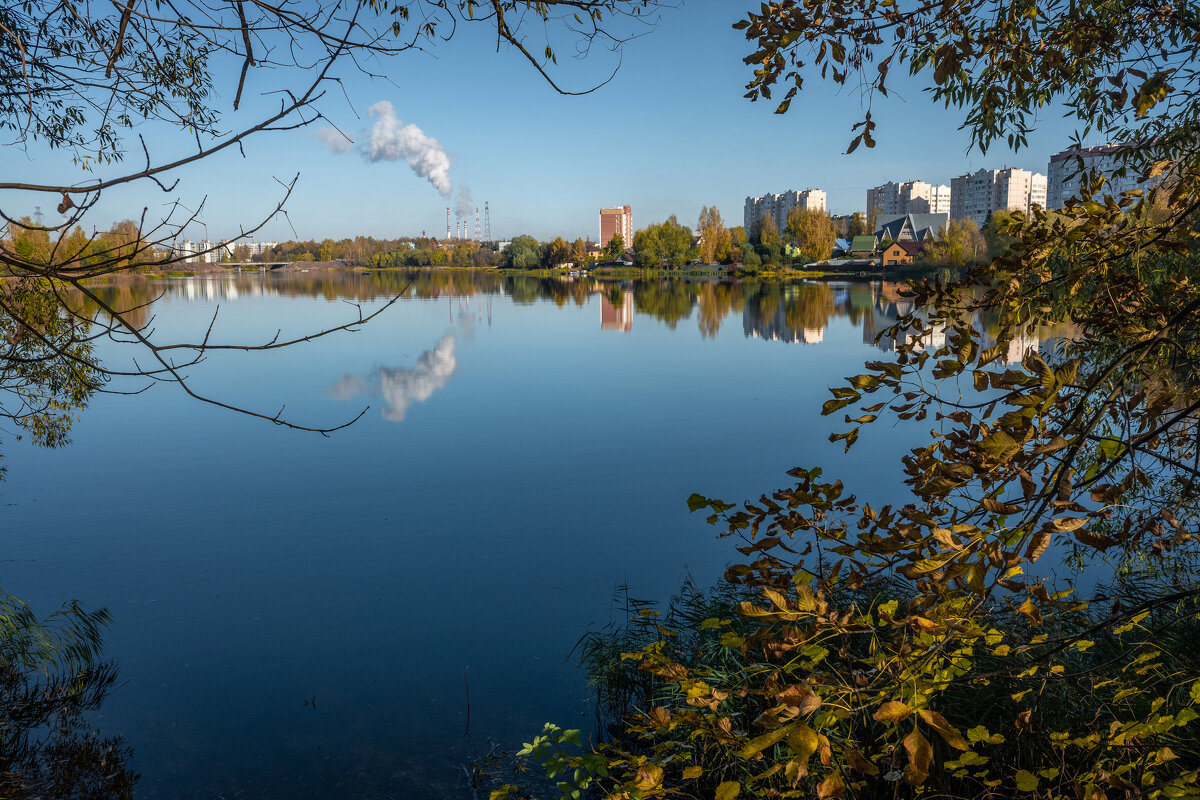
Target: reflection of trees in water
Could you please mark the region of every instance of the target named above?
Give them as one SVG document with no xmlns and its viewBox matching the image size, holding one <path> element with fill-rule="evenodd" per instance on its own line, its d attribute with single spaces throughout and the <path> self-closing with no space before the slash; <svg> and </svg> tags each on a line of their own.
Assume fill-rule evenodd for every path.
<svg viewBox="0 0 1200 800">
<path fill-rule="evenodd" d="M 161 292 L 156 293 L 145 283 L 124 282 L 100 286 L 95 289 L 96 296 L 108 307 L 121 314 L 133 325 L 140 329 L 145 327 L 151 316 L 149 306 Z M 64 290 L 63 295 L 66 299 L 66 305 L 76 313 L 86 317 L 95 318 L 102 313 L 98 304 L 74 290 Z"/>
<path fill-rule="evenodd" d="M 103 379 L 93 360 L 92 325 L 75 316 L 60 301 L 61 289 L 36 279 L 11 279 L 0 282 L 0 418 L 10 421 L 38 445 L 55 447 L 68 443 L 70 430 L 78 410 L 86 406 L 93 393 L 102 387 Z"/>
<path fill-rule="evenodd" d="M 830 317 L 843 315 L 848 312 L 846 301 L 848 296 L 844 291 L 836 292 L 833 286 L 823 283 L 747 282 L 745 289 L 747 298 L 743 311 L 743 330 L 746 335 L 772 340 L 814 343 L 821 341 Z"/>
<path fill-rule="evenodd" d="M 696 293 L 696 287 L 690 283 L 676 279 L 636 280 L 633 290 L 634 301 L 637 311 L 654 316 L 673 330 L 680 320 L 690 316 Z"/>
<path fill-rule="evenodd" d="M 97 710 L 117 678 L 115 664 L 99 662 L 102 628 L 110 619 L 105 611 L 87 612 L 75 604 L 68 605 L 47 620 L 38 620 L 24 604 L 9 596 L 0 596 L 0 798 L 77 798 L 81 800 L 119 800 L 132 797 L 137 776 L 127 765 L 132 753 L 119 737 L 104 738 L 84 719 L 87 713 Z"/>
<path fill-rule="evenodd" d="M 794 331 L 813 330 L 823 331 L 827 324 L 829 317 L 834 313 L 833 290 L 826 284 L 807 284 L 797 287 L 798 291 L 786 299 L 785 314 L 785 321 L 788 328 Z"/>
<path fill-rule="evenodd" d="M 912 303 L 900 295 L 904 284 L 893 282 L 805 281 L 682 277 L 615 281 L 602 278 L 502 274 L 494 270 L 403 270 L 299 272 L 255 272 L 202 274 L 181 280 L 153 280 L 143 277 L 123 277 L 102 285 L 99 295 L 117 308 L 131 309 L 139 322 L 149 318 L 147 304 L 163 293 L 169 298 L 223 300 L 249 296 L 320 297 L 361 302 L 388 298 L 403 290 L 421 299 L 501 294 L 519 305 L 550 301 L 561 307 L 571 303 L 583 308 L 594 293 L 608 293 L 615 284 L 632 288 L 636 310 L 674 327 L 697 308 L 697 323 L 702 337 L 715 337 L 729 314 L 742 313 L 745 335 L 792 341 L 819 341 L 831 318 L 846 316 L 863 327 L 864 339 L 874 342 L 874 336 Z"/>
<path fill-rule="evenodd" d="M 699 326 L 702 337 L 709 338 L 714 337 L 719 330 L 721 323 L 730 312 L 732 303 L 731 288 L 727 283 L 710 283 L 702 284 L 697 297 L 698 317 Z"/>
</svg>

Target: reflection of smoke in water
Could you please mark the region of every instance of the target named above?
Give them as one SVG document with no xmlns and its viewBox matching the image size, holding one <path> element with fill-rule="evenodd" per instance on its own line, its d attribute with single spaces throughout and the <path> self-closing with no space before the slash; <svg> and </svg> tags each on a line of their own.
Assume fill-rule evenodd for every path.
<svg viewBox="0 0 1200 800">
<path fill-rule="evenodd" d="M 448 332 L 432 349 L 422 353 L 414 368 L 379 368 L 370 377 L 378 377 L 380 393 L 386 402 L 381 417 L 393 421 L 403 421 L 410 403 L 423 402 L 444 386 L 456 369 L 455 348 L 455 335 Z M 338 399 L 349 399 L 367 390 L 367 381 L 357 375 L 345 375 L 331 387 L 331 394 Z"/>
<path fill-rule="evenodd" d="M 454 353 L 455 337 L 451 332 L 442 337 L 433 350 L 422 352 L 415 368 L 381 368 L 379 372 L 381 392 L 387 404 L 381 415 L 392 422 L 404 420 L 408 406 L 413 402 L 424 402 L 436 391 L 444 386 L 457 367 Z"/>
<path fill-rule="evenodd" d="M 345 375 L 332 387 L 331 392 L 334 397 L 338 399 L 349 399 L 366 391 L 365 381 L 360 376 L 354 375 Z"/>
</svg>

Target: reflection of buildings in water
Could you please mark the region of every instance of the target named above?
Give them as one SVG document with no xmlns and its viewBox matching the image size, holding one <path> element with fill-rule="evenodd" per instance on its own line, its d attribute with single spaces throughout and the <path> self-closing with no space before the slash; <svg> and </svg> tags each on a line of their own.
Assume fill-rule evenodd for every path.
<svg viewBox="0 0 1200 800">
<path fill-rule="evenodd" d="M 897 312 L 896 306 L 889 306 L 881 309 L 877 306 L 867 311 L 863 318 L 863 343 L 873 345 L 885 352 L 894 352 L 898 347 L 909 346 L 915 351 L 920 351 L 926 348 L 937 349 L 945 344 L 945 323 L 932 324 L 925 333 L 918 335 L 910 330 L 901 330 L 894 336 L 880 334 L 895 324 L 902 314 Z"/>
<path fill-rule="evenodd" d="M 277 289 L 265 285 L 262 281 L 244 277 L 194 275 L 187 278 L 172 280 L 166 291 L 167 297 L 194 301 L 235 300 L 244 295 L 254 297 L 281 294 Z"/>
<path fill-rule="evenodd" d="M 898 347 L 909 346 L 918 351 L 927 348 L 939 348 L 945 344 L 945 323 L 933 324 L 929 331 L 919 336 L 910 331 L 899 331 L 896 336 L 880 335 L 894 325 L 901 317 L 913 312 L 915 305 L 913 299 L 899 294 L 900 284 L 884 282 L 880 284 L 872 284 L 872 305 L 863 316 L 863 343 L 873 345 L 886 352 L 894 352 Z"/>
<path fill-rule="evenodd" d="M 785 292 L 774 307 L 774 311 L 764 317 L 762 306 L 756 298 L 747 301 L 743 309 L 743 333 L 748 338 L 760 338 L 771 341 L 780 341 L 794 343 L 816 344 L 823 341 L 823 327 L 793 327 L 788 324 L 788 300 L 794 296 L 789 292 Z"/>
<path fill-rule="evenodd" d="M 1016 365 L 1021 364 L 1027 351 L 1031 350 L 1036 353 L 1040 351 L 1040 344 L 1039 331 L 1037 325 L 1029 325 L 1014 334 L 1002 353 L 1002 362 L 1007 365 Z M 981 338 L 981 346 L 986 348 L 997 344 L 996 338 L 985 332 Z"/>
<path fill-rule="evenodd" d="M 900 317 L 913 311 L 914 306 L 911 299 L 899 296 L 895 291 L 896 284 L 886 284 L 872 286 L 873 304 L 863 316 L 863 343 L 873 345 L 886 352 L 896 351 L 897 347 L 909 344 L 917 351 L 927 348 L 936 349 L 946 345 L 946 326 L 944 322 L 932 326 L 929 332 L 918 338 L 910 331 L 899 331 L 896 337 L 880 334 L 894 325 Z M 1040 332 L 1037 326 L 1030 325 L 1015 334 L 1006 347 L 1003 355 L 1005 364 L 1020 364 L 1027 350 L 1040 351 Z M 996 345 L 996 338 L 985 331 L 980 332 L 980 348 Z M 925 320 L 918 312 L 918 318 Z"/>
<path fill-rule="evenodd" d="M 1005 362 L 1014 364 L 1020 363 L 1028 350 L 1039 352 L 1039 341 L 1033 326 L 1031 326 L 1012 338 L 1008 345 Z"/>
<path fill-rule="evenodd" d="M 624 289 L 622 293 L 622 301 L 620 306 L 615 306 L 606 294 L 601 293 L 601 330 L 617 330 L 625 332 L 631 332 L 634 312 L 634 301 L 632 289 Z"/>
</svg>

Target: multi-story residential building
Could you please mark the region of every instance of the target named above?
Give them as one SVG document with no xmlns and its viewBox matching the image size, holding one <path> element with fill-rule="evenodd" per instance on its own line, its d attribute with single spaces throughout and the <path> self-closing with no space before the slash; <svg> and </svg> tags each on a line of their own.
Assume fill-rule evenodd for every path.
<svg viewBox="0 0 1200 800">
<path fill-rule="evenodd" d="M 620 207 L 602 208 L 599 215 L 599 243 L 603 248 L 611 241 L 614 235 L 620 235 L 626 248 L 631 247 L 633 242 L 632 206 L 625 205 Z"/>
<path fill-rule="evenodd" d="M 261 242 L 249 241 L 237 241 L 231 245 L 235 248 L 241 246 L 245 247 L 248 257 L 253 257 L 263 253 L 275 247 L 279 243 L 272 241 L 265 241 Z"/>
<path fill-rule="evenodd" d="M 171 249 L 171 256 L 180 260 L 185 263 L 217 263 L 226 257 L 232 258 L 233 248 L 237 244 L 243 244 L 260 247 L 253 251 L 252 255 L 274 246 L 274 242 L 263 242 L 259 243 L 249 242 L 232 244 L 223 242 L 214 242 L 206 239 L 198 242 L 187 240 L 180 241 Z"/>
<path fill-rule="evenodd" d="M 1120 176 L 1115 174 L 1122 165 L 1118 146 L 1107 146 L 1065 150 L 1051 156 L 1048 167 L 1047 209 L 1056 210 L 1063 208 L 1068 199 L 1078 196 L 1082 182 L 1082 172 L 1098 173 L 1107 179 L 1103 193 L 1117 198 L 1125 191 L 1143 188 L 1136 170 L 1131 169 L 1128 175 Z"/>
<path fill-rule="evenodd" d="M 951 219 L 971 219 L 981 228 L 996 210 L 1010 210 L 1028 212 L 1034 204 L 1041 205 L 1045 202 L 1047 179 L 1045 175 L 1018 168 L 1005 168 L 997 170 L 981 169 L 974 173 L 964 175 L 951 179 Z"/>
<path fill-rule="evenodd" d="M 935 186 L 918 180 L 899 183 L 891 182 L 867 190 L 867 202 L 866 211 L 869 220 L 874 212 L 876 220 L 886 219 L 909 214 L 950 213 L 952 193 L 951 187 L 943 185 Z"/>
<path fill-rule="evenodd" d="M 792 190 L 782 193 L 773 193 L 758 197 L 747 197 L 745 201 L 744 218 L 744 225 L 747 235 L 751 236 L 758 228 L 760 221 L 766 216 L 770 215 L 781 233 L 787 227 L 787 215 L 794 207 L 812 211 L 826 211 L 826 193 L 818 189 L 806 189 L 800 191 Z"/>
<path fill-rule="evenodd" d="M 196 243 L 190 240 L 184 240 L 177 243 L 172 247 L 171 253 L 171 257 L 180 259 L 185 262 L 192 261 L 199 249 Z"/>
</svg>

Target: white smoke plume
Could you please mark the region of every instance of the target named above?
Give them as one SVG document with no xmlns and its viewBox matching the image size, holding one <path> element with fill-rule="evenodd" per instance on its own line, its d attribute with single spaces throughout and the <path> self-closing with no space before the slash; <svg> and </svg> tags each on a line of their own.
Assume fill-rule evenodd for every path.
<svg viewBox="0 0 1200 800">
<path fill-rule="evenodd" d="M 450 159 L 438 141 L 428 136 L 415 124 L 404 125 L 397 118 L 390 102 L 380 101 L 369 107 L 369 114 L 377 119 L 371 131 L 367 157 L 371 162 L 405 160 L 416 174 L 427 179 L 442 196 L 447 197 L 451 194 Z"/>
<path fill-rule="evenodd" d="M 315 136 L 331 151 L 337 154 L 343 154 L 355 148 L 355 142 L 333 127 L 318 129 Z"/>
<path fill-rule="evenodd" d="M 459 218 L 470 219 L 473 210 L 473 206 L 470 187 L 464 184 L 460 184 L 458 188 L 458 197 L 456 203 L 456 213 Z"/>
<path fill-rule="evenodd" d="M 411 403 L 427 401 L 437 390 L 443 388 L 456 369 L 457 364 L 454 351 L 456 341 L 453 333 L 447 333 L 438 342 L 433 349 L 423 352 L 414 368 L 380 368 L 374 373 L 378 376 L 380 392 L 386 404 L 382 412 L 382 418 L 392 421 L 403 421 Z M 331 388 L 332 394 L 340 399 L 348 399 L 367 390 L 366 382 L 358 376 L 346 375 Z"/>
<path fill-rule="evenodd" d="M 426 178 L 442 197 L 451 196 L 450 158 L 439 142 L 413 123 L 403 124 L 396 116 L 392 104 L 387 101 L 380 101 L 370 106 L 367 113 L 376 120 L 370 131 L 358 137 L 360 143 L 357 148 L 367 160 L 374 163 L 382 161 L 405 161 L 416 175 Z M 338 131 L 332 128 L 317 130 L 317 136 L 333 153 L 344 153 L 356 147 Z"/>
</svg>

